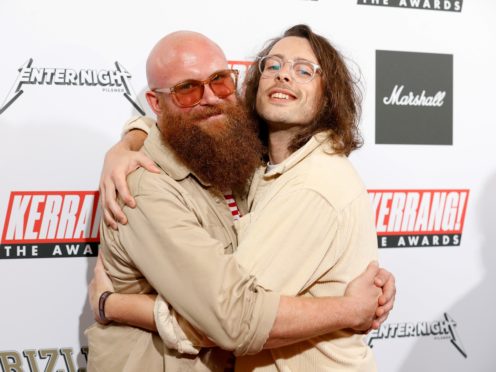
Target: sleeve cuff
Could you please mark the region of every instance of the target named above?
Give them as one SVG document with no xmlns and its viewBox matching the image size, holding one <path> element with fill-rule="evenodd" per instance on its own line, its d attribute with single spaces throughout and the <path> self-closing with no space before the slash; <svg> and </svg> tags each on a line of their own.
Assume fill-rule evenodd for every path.
<svg viewBox="0 0 496 372">
<path fill-rule="evenodd" d="M 158 295 L 155 302 L 154 311 L 154 317 L 158 332 L 165 345 L 170 349 L 176 350 L 180 353 L 184 354 L 197 355 L 199 352 L 200 348 L 196 348 L 180 327 L 176 318 L 169 308 L 169 304 L 159 295 Z"/>
<path fill-rule="evenodd" d="M 250 354 L 256 354 L 262 350 L 269 337 L 270 332 L 273 327 L 278 311 L 280 299 L 280 294 L 275 292 L 267 291 L 259 286 L 259 290 L 266 291 L 263 297 L 263 301 L 258 301 L 254 308 L 253 314 L 263 315 L 258 317 L 259 321 L 255 326 L 254 334 L 252 340 L 248 343 L 233 351 L 236 356 L 240 356 Z"/>
</svg>

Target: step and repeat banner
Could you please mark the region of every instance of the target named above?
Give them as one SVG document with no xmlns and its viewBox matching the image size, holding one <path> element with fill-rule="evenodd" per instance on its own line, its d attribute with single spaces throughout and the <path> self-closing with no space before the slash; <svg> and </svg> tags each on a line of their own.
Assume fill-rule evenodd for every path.
<svg viewBox="0 0 496 372">
<path fill-rule="evenodd" d="M 360 80 L 364 98 L 361 125 L 365 146 L 350 156 L 367 185 L 375 212 L 381 263 L 396 275 L 398 292 L 395 308 L 385 324 L 365 338 L 377 357 L 380 372 L 456 371 L 485 372 L 496 371 L 496 355 L 494 348 L 496 296 L 496 175 L 495 124 L 496 3 L 489 0 L 354 0 L 158 1 L 45 1 L 26 0 L 0 2 L 0 30 L 2 50 L 0 65 L 0 371 L 86 371 L 87 350 L 84 331 L 93 321 L 85 293 L 98 250 L 101 213 L 98 207 L 98 180 L 105 151 L 118 140 L 123 123 L 132 116 L 150 112 L 143 95 L 146 89 L 145 60 L 152 46 L 165 34 L 182 28 L 202 32 L 220 44 L 231 63 L 243 75 L 263 43 L 296 23 L 305 23 L 334 42 Z"/>
</svg>

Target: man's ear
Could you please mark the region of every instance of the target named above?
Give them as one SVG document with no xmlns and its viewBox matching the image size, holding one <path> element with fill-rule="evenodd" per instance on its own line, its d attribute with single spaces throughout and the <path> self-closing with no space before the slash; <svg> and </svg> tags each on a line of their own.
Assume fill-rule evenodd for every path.
<svg viewBox="0 0 496 372">
<path fill-rule="evenodd" d="M 150 107 L 154 113 L 158 116 L 160 116 L 162 111 L 160 107 L 159 100 L 159 99 L 156 93 L 152 91 L 148 91 L 144 94 Z"/>
</svg>

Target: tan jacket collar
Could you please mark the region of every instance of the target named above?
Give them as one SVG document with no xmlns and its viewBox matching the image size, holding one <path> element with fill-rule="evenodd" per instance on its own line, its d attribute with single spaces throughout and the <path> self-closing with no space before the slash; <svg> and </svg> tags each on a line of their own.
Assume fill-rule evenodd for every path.
<svg viewBox="0 0 496 372">
<path fill-rule="evenodd" d="M 325 131 L 316 134 L 302 147 L 296 151 L 287 158 L 282 162 L 277 165 L 272 169 L 263 175 L 266 177 L 273 177 L 284 173 L 293 167 L 308 156 L 314 151 L 321 145 L 323 145 L 323 150 L 327 152 L 332 153 L 332 147 L 329 141 L 329 132 Z"/>
</svg>

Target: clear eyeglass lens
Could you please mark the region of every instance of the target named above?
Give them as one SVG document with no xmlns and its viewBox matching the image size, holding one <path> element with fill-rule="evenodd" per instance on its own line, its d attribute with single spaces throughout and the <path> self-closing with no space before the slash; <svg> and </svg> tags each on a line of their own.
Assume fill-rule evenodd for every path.
<svg viewBox="0 0 496 372">
<path fill-rule="evenodd" d="M 291 65 L 291 69 L 293 77 L 296 81 L 303 82 L 310 81 L 314 77 L 315 73 L 315 69 L 313 65 L 309 62 L 303 61 L 288 61 Z M 280 58 L 271 56 L 267 56 L 260 61 L 259 67 L 262 74 L 268 76 L 274 76 L 282 69 L 285 62 Z"/>
<path fill-rule="evenodd" d="M 300 80 L 301 81 L 307 81 L 313 78 L 314 74 L 314 68 L 310 63 L 306 62 L 298 62 L 293 64 L 293 68 L 292 68 L 294 75 L 295 78 Z"/>
</svg>

